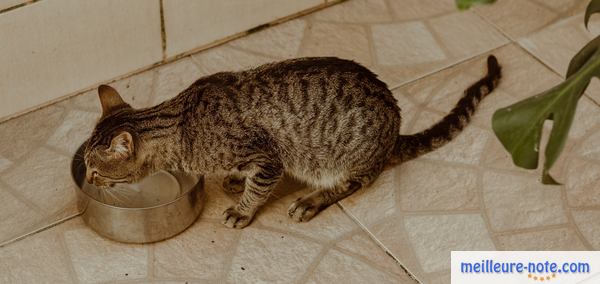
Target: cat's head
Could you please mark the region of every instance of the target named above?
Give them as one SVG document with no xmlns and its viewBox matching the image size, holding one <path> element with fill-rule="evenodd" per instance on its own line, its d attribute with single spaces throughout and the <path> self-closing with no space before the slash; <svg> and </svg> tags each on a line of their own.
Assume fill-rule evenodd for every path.
<svg viewBox="0 0 600 284">
<path fill-rule="evenodd" d="M 86 167 L 86 182 L 102 187 L 111 186 L 117 183 L 130 183 L 138 181 L 149 173 L 149 169 L 145 165 L 139 138 L 134 125 L 129 118 L 134 111 L 129 104 L 125 103 L 117 91 L 107 85 L 101 85 L 98 90 L 102 111 L 102 116 L 95 128 L 84 152 L 84 159 Z"/>
</svg>

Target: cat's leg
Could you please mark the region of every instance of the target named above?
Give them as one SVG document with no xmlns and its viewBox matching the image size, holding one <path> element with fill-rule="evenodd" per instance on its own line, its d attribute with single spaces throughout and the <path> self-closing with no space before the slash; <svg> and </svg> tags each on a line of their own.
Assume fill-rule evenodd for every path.
<svg viewBox="0 0 600 284">
<path fill-rule="evenodd" d="M 244 191 L 246 177 L 239 172 L 235 172 L 228 175 L 224 178 L 223 183 L 222 185 L 225 192 L 230 193 L 239 193 L 243 191 Z"/>
<path fill-rule="evenodd" d="M 332 188 L 325 188 L 319 189 L 299 198 L 291 204 L 288 210 L 288 214 L 294 221 L 301 222 L 305 222 L 309 220 L 318 213 L 332 204 L 350 195 L 361 188 L 370 185 L 375 178 L 381 173 L 383 166 L 378 164 L 374 169 L 364 170 L 359 174 L 355 174 L 340 184 Z"/>
<path fill-rule="evenodd" d="M 267 200 L 270 194 L 282 176 L 283 172 L 282 164 L 276 160 L 263 158 L 249 164 L 246 170 L 242 171 L 245 175 L 245 188 L 239 201 L 236 205 L 225 210 L 224 215 L 223 224 L 231 228 L 242 228 L 246 226 L 250 223 L 256 212 Z"/>
</svg>

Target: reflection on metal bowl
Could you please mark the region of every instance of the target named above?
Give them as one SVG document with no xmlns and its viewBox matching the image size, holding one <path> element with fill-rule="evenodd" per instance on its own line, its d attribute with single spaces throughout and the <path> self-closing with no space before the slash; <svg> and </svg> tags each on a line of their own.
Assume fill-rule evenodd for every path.
<svg viewBox="0 0 600 284">
<path fill-rule="evenodd" d="M 83 159 L 84 144 L 78 150 L 71 164 L 71 170 L 73 178 L 78 186 L 77 193 L 78 207 L 86 224 L 98 233 L 106 237 L 117 241 L 131 243 L 146 243 L 160 241 L 171 237 L 185 230 L 198 218 L 205 199 L 203 188 L 205 178 L 186 175 L 181 173 L 161 171 L 147 177 L 135 184 L 119 184 L 109 188 L 99 188 L 86 182 L 85 177 L 86 168 Z"/>
</svg>

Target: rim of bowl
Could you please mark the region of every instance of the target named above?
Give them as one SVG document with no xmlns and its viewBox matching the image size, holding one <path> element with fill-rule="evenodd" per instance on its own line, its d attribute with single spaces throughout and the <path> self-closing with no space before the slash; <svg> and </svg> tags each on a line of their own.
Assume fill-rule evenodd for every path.
<svg viewBox="0 0 600 284">
<path fill-rule="evenodd" d="M 136 211 L 141 210 L 146 210 L 153 209 L 166 206 L 176 202 L 182 198 L 189 196 L 190 193 L 197 190 L 203 190 L 198 188 L 204 182 L 204 178 L 202 175 L 195 184 L 187 190 L 179 195 L 178 197 L 168 202 L 155 205 L 147 207 L 121 207 L 105 203 L 96 199 L 92 196 L 82 190 L 82 187 L 77 186 L 77 190 L 84 194 L 87 198 L 95 202 L 107 207 L 115 209 Z M 165 171 L 169 174 L 174 176 L 177 179 L 175 174 Z"/>
</svg>

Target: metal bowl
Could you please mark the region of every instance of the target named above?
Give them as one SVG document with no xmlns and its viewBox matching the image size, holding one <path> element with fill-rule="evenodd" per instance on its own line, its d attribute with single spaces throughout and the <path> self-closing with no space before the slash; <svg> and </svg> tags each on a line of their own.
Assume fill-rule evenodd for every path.
<svg viewBox="0 0 600 284">
<path fill-rule="evenodd" d="M 205 198 L 203 187 L 205 178 L 192 176 L 180 173 L 162 171 L 145 178 L 137 184 L 125 185 L 117 185 L 113 188 L 102 189 L 89 184 L 85 181 L 86 168 L 83 158 L 84 144 L 78 150 L 71 164 L 72 177 L 78 186 L 77 191 L 78 207 L 86 224 L 99 234 L 117 241 L 129 243 L 147 243 L 159 241 L 175 236 L 193 224 L 201 212 Z"/>
</svg>

